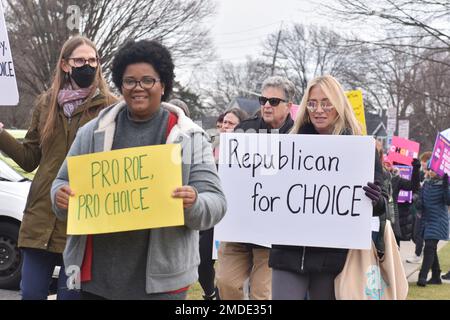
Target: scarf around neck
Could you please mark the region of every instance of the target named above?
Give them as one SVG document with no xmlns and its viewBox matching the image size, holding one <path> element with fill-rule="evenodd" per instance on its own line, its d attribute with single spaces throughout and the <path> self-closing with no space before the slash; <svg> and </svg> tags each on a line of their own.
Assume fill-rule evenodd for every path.
<svg viewBox="0 0 450 320">
<path fill-rule="evenodd" d="M 70 85 L 59 91 L 58 96 L 58 103 L 63 109 L 64 114 L 67 118 L 71 118 L 74 112 L 80 105 L 84 103 L 85 99 L 88 97 L 92 90 L 92 87 L 77 89 L 73 89 Z"/>
</svg>

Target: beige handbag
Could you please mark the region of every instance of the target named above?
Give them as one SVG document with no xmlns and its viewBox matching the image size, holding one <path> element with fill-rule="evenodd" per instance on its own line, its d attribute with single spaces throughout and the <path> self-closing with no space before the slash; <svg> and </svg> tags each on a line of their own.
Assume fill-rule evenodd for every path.
<svg viewBox="0 0 450 320">
<path fill-rule="evenodd" d="M 385 252 L 383 258 L 379 259 L 376 248 L 373 242 L 371 250 L 349 250 L 344 268 L 340 274 L 335 278 L 335 294 L 337 300 L 405 300 L 408 293 L 408 282 L 402 262 L 400 254 L 390 222 L 387 220 L 384 232 Z"/>
</svg>

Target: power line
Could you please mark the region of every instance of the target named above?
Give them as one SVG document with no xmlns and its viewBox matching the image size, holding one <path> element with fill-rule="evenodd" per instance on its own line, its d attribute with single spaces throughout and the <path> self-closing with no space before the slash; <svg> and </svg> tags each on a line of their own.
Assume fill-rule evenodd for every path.
<svg viewBox="0 0 450 320">
<path fill-rule="evenodd" d="M 237 32 L 224 33 L 216 34 L 217 36 L 224 35 L 229 35 L 240 34 L 244 32 L 252 31 L 253 30 L 257 30 L 265 28 L 269 26 L 275 25 L 281 22 L 283 20 L 280 20 L 273 23 L 269 24 L 268 24 L 261 26 L 245 30 L 235 31 Z"/>
<path fill-rule="evenodd" d="M 254 40 L 261 41 L 262 39 L 262 38 L 266 37 L 271 33 L 268 33 L 263 35 L 257 36 L 255 36 L 248 38 L 233 40 L 228 40 L 223 42 L 219 41 L 216 43 L 221 45 L 224 44 L 229 44 L 243 42 L 248 42 Z"/>
</svg>

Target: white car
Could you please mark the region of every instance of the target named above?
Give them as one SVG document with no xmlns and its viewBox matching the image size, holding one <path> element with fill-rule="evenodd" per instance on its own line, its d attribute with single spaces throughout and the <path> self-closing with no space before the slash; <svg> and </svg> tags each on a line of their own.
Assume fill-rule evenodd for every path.
<svg viewBox="0 0 450 320">
<path fill-rule="evenodd" d="M 27 198 L 31 183 L 29 179 L 21 175 L 0 159 L 0 289 L 18 289 L 21 277 L 22 256 L 20 251 L 17 246 L 19 230 Z"/>
</svg>

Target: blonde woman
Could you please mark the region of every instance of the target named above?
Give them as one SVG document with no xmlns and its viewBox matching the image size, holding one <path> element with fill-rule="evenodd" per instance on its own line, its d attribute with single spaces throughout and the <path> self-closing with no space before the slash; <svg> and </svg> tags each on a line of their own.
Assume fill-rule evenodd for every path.
<svg viewBox="0 0 450 320">
<path fill-rule="evenodd" d="M 103 77 L 96 47 L 93 42 L 83 36 L 75 36 L 66 41 L 61 50 L 52 81 L 50 89 L 39 96 L 32 117 L 30 126 L 23 142 L 19 142 L 5 131 L 0 131 L 0 150 L 5 153 L 25 170 L 31 172 L 38 168 L 31 186 L 19 233 L 18 245 L 22 252 L 22 277 L 21 282 L 22 298 L 36 300 L 47 299 L 50 284 L 55 266 L 60 265 L 57 299 L 70 299 L 77 298 L 76 292 L 66 290 L 66 277 L 64 269 L 62 255 L 66 242 L 66 223 L 57 220 L 52 210 L 50 196 L 50 186 L 63 162 L 79 128 L 98 115 L 100 110 L 115 101 Z M 20 268 L 14 276 L 20 279 Z"/>
<path fill-rule="evenodd" d="M 270 251 L 269 265 L 272 269 L 272 296 L 274 300 L 280 299 L 287 300 L 303 299 L 307 296 L 313 300 L 335 300 L 334 287 L 334 279 L 341 271 L 345 263 L 348 249 L 288 246 L 274 246 Z M 317 134 L 340 135 L 361 135 L 362 130 L 354 114 L 350 104 L 339 82 L 331 76 L 324 76 L 316 78 L 309 83 L 301 103 L 291 134 Z M 384 211 L 384 202 L 379 184 L 382 180 L 382 172 L 380 160 L 376 157 L 375 183 L 369 182 L 364 189 L 366 194 L 372 201 L 374 208 L 374 215 L 381 215 Z"/>
</svg>

